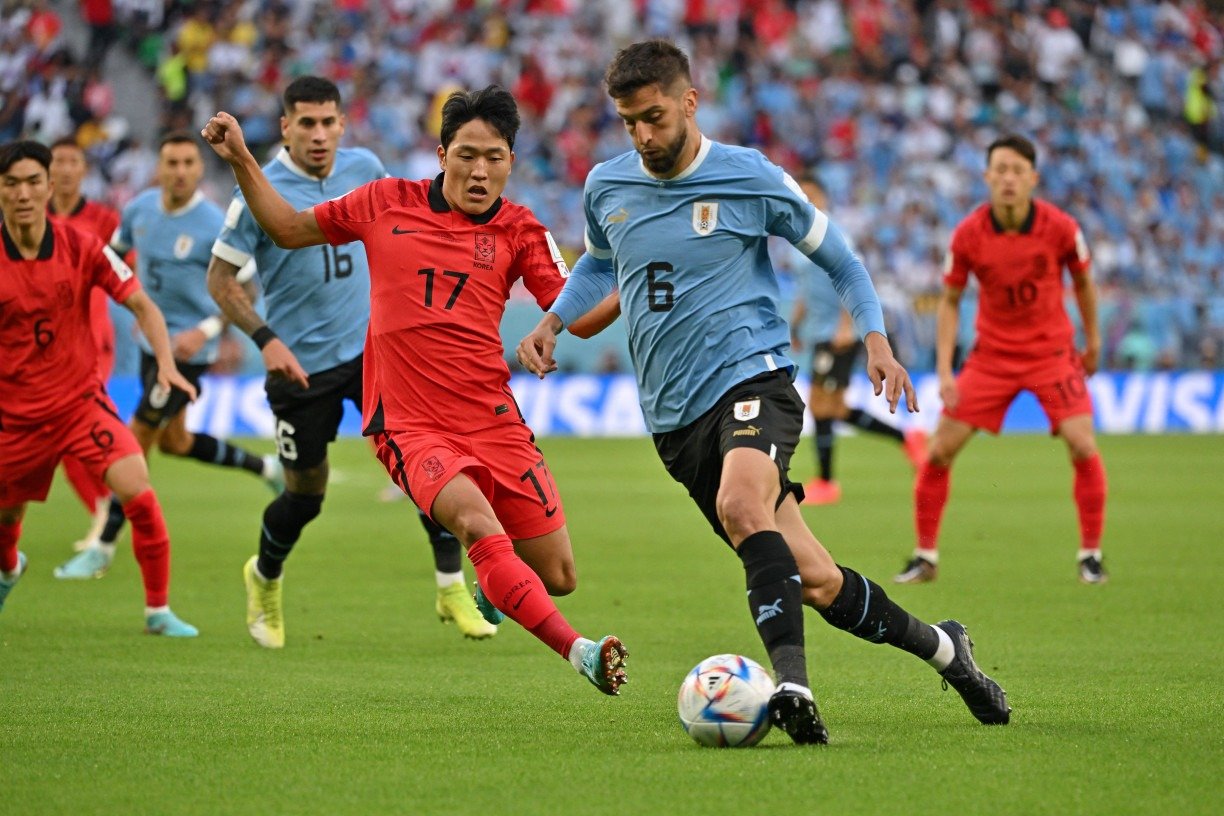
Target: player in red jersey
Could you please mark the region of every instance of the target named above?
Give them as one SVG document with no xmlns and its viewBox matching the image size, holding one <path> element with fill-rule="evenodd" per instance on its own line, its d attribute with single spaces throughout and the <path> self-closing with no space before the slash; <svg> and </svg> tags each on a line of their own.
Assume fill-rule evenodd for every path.
<svg viewBox="0 0 1224 816">
<path fill-rule="evenodd" d="M 26 503 L 46 499 L 57 463 L 68 453 L 76 457 L 119 498 L 133 529 L 133 548 L 146 588 L 146 632 L 192 638 L 198 630 L 176 617 L 167 604 L 169 577 L 169 540 L 160 506 L 149 484 L 147 468 L 139 444 L 118 416 L 100 380 L 90 318 L 90 291 L 96 286 L 131 310 L 153 348 L 159 364 L 158 382 L 163 388 L 178 387 L 195 396 L 193 387 L 176 370 L 164 319 L 124 262 L 95 237 L 70 226 L 49 221 L 46 208 L 52 189 L 49 173 L 52 152 L 37 142 L 23 141 L 0 146 L 0 203 L 3 252 L 0 256 L 0 609 L 26 568 L 27 558 L 17 549 Z"/>
<path fill-rule="evenodd" d="M 119 213 L 106 205 L 84 198 L 80 188 L 89 167 L 85 153 L 72 137 L 65 137 L 51 144 L 51 168 L 52 196 L 48 204 L 48 213 L 52 220 L 67 223 L 96 236 L 105 244 L 109 243 L 120 223 Z M 91 528 L 83 538 L 74 543 L 74 549 L 81 550 L 96 542 L 107 520 L 110 493 L 103 481 L 91 475 L 88 468 L 75 456 L 67 455 L 63 459 L 64 474 L 92 518 Z M 92 290 L 90 316 L 98 357 L 99 376 L 105 385 L 113 370 L 115 351 L 115 334 L 109 311 L 109 298 L 104 290 L 96 288 Z"/>
<path fill-rule="evenodd" d="M 920 584 L 937 576 L 937 535 L 948 493 L 950 466 L 977 429 L 998 433 L 1012 400 L 1024 389 L 1035 394 L 1048 418 L 1051 431 L 1065 441 L 1075 473 L 1073 491 L 1082 536 L 1078 559 L 1080 581 L 1095 584 L 1106 580 L 1100 551 L 1107 478 L 1095 441 L 1091 400 L 1085 379 L 1097 370 L 1100 345 L 1095 288 L 1090 275 L 1090 257 L 1081 232 L 1074 219 L 1050 203 L 1032 197 L 1038 178 L 1035 148 L 1027 138 L 1009 134 L 988 146 L 985 176 L 990 200 L 965 218 L 952 234 L 944 290 L 937 312 L 937 367 L 944 410 L 915 484 L 916 551 L 895 582 Z M 980 290 L 976 343 L 958 376 L 953 377 L 952 364 L 960 299 L 970 273 L 978 279 Z M 1087 340 L 1084 351 L 1076 351 L 1073 325 L 1064 304 L 1064 266 L 1070 273 Z"/>
<path fill-rule="evenodd" d="M 454 92 L 445 103 L 438 156 L 442 173 L 431 180 L 382 179 L 307 210 L 296 211 L 272 187 L 245 145 L 236 119 L 222 112 L 212 118 L 201 133 L 233 170 L 254 218 L 278 245 L 287 248 L 363 241 L 371 269 L 371 316 L 364 354 L 364 433 L 376 436 L 379 458 L 397 483 L 421 509 L 456 535 L 467 551 L 478 577 L 477 602 L 491 623 L 506 614 L 568 660 L 601 691 L 615 695 L 625 679 L 623 645 L 612 635 L 595 642 L 579 637 L 548 596 L 571 593 L 577 584 L 572 549 L 556 484 L 511 394 L 499 327 L 512 282 L 520 278 L 545 309 L 561 291 L 568 271 L 552 239 L 528 209 L 501 198 L 514 160 L 513 143 L 519 124 L 516 102 L 506 90 L 493 86 L 478 92 Z"/>
</svg>

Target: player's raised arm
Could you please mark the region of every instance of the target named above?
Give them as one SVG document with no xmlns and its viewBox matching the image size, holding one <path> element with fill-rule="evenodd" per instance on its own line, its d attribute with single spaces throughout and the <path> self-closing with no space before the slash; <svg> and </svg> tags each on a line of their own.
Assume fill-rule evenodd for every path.
<svg viewBox="0 0 1224 816">
<path fill-rule="evenodd" d="M 168 394 L 172 386 L 188 394 L 193 402 L 197 396 L 197 390 L 177 369 L 167 328 L 161 311 L 143 290 L 138 289 L 126 298 L 122 303 L 134 316 L 142 332 L 149 341 L 158 365 L 157 383 Z"/>
<path fill-rule="evenodd" d="M 228 113 L 218 111 L 201 130 L 201 135 L 233 170 L 237 183 L 255 220 L 276 244 L 283 248 L 292 249 L 328 243 L 315 218 L 312 207 L 301 211 L 295 210 L 268 181 L 259 165 L 245 143 L 241 129 L 236 119 Z"/>
</svg>

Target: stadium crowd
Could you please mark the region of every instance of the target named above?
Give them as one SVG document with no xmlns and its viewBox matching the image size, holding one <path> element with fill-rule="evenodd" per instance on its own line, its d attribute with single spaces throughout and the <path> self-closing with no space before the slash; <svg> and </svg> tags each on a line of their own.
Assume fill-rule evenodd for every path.
<svg viewBox="0 0 1224 816">
<path fill-rule="evenodd" d="M 452 89 L 499 82 L 516 94 L 524 116 L 510 196 L 532 207 L 569 253 L 582 249 L 581 186 L 590 167 L 630 146 L 601 88 L 601 69 L 619 46 L 646 35 L 673 37 L 690 52 L 701 97 L 700 125 L 712 138 L 756 147 L 793 173 L 813 170 L 829 189 L 833 216 L 849 234 L 875 277 L 900 357 L 917 370 L 933 367 L 934 312 L 949 229 L 986 194 L 981 178 L 985 147 L 1002 129 L 1029 133 L 1039 145 L 1040 194 L 1072 213 L 1084 227 L 1100 287 L 1105 366 L 1116 368 L 1219 368 L 1224 344 L 1224 220 L 1209 213 L 1224 211 L 1224 124 L 1215 101 L 1224 97 L 1224 14 L 1204 2 L 985 0 L 637 0 L 621 4 L 570 0 L 364 0 L 260 2 L 256 0 L 81 0 L 79 4 L 5 1 L 0 31 L 0 141 L 26 134 L 47 142 L 73 133 L 95 162 L 88 192 L 119 207 L 149 183 L 154 157 L 114 112 L 116 90 L 102 67 L 112 46 L 130 50 L 161 94 L 161 129 L 195 129 L 219 108 L 240 117 L 249 142 L 266 150 L 279 141 L 278 93 L 292 77 L 312 72 L 333 78 L 345 93 L 349 144 L 371 147 L 393 174 L 414 178 L 434 176 L 440 103 Z M 89 48 L 75 57 L 64 46 L 62 14 L 79 14 L 89 29 Z M 213 197 L 227 199 L 224 178 L 218 175 Z"/>
</svg>

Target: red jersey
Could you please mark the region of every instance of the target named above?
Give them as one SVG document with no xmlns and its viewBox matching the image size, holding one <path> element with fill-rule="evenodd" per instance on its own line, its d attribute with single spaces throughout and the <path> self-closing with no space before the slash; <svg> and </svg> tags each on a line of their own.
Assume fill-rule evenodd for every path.
<svg viewBox="0 0 1224 816">
<path fill-rule="evenodd" d="M 118 211 L 100 203 L 82 197 L 76 207 L 69 212 L 61 214 L 55 212 L 52 203 L 48 203 L 48 214 L 51 219 L 67 223 L 96 236 L 105 244 L 109 244 L 120 224 L 121 217 Z M 114 330 L 110 318 L 107 293 L 96 289 L 91 295 L 91 318 L 96 345 L 100 352 L 103 378 L 109 376 L 114 353 Z"/>
<path fill-rule="evenodd" d="M 477 217 L 451 210 L 441 192 L 442 175 L 430 182 L 383 178 L 313 208 L 319 226 L 333 246 L 359 240 L 365 244 L 371 276 L 371 315 L 365 350 L 363 410 L 367 433 L 431 429 L 462 433 L 522 420 L 508 386 L 509 376 L 499 329 L 512 283 L 521 278 L 543 309 L 550 306 L 562 289 L 569 271 L 549 233 L 527 208 L 499 198 L 487 212 Z"/>
<path fill-rule="evenodd" d="M 1064 266 L 1076 277 L 1089 274 L 1090 255 L 1076 220 L 1049 202 L 1033 200 L 1028 218 L 1017 233 L 1004 232 L 995 219 L 988 203 L 979 207 L 958 225 L 951 238 L 944 279 L 947 286 L 963 290 L 971 273 L 980 281 L 976 348 L 1016 356 L 1039 357 L 1058 353 L 1073 344 L 1074 330 L 1064 304 Z"/>
<path fill-rule="evenodd" d="M 140 287 L 137 278 L 118 256 L 95 237 L 68 225 L 49 221 L 37 259 L 25 260 L 5 227 L 0 227 L 5 252 L 0 259 L 0 426 L 38 425 L 68 408 L 75 399 L 101 386 L 90 317 L 90 297 L 94 286 L 121 302 Z"/>
</svg>

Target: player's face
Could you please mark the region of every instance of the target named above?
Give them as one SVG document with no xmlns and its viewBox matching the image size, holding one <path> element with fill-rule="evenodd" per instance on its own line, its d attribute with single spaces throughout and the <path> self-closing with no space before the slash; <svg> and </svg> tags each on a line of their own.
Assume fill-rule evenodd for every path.
<svg viewBox="0 0 1224 816">
<path fill-rule="evenodd" d="M 1029 203 L 1038 180 L 1038 174 L 1032 163 L 1018 152 L 1009 148 L 1001 147 L 992 151 L 984 176 L 992 206 L 1001 207 L 1025 206 Z"/>
<path fill-rule="evenodd" d="M 281 117 L 282 136 L 287 146 L 291 159 L 308 174 L 321 178 L 327 176 L 331 171 L 339 143 L 345 129 L 345 118 L 334 101 L 322 102 L 297 102 L 290 114 Z"/>
<path fill-rule="evenodd" d="M 158 184 L 176 206 L 184 203 L 195 193 L 203 174 L 203 165 L 199 148 L 193 143 L 168 143 L 160 149 L 157 171 Z"/>
<path fill-rule="evenodd" d="M 506 140 L 488 123 L 481 119 L 474 119 L 461 126 L 456 132 L 448 148 L 437 147 L 440 164 L 445 174 L 443 182 L 443 194 L 451 207 L 471 215 L 479 215 L 487 211 L 502 193 L 509 177 L 514 159 L 514 154 Z"/>
<path fill-rule="evenodd" d="M 47 170 L 37 161 L 28 158 L 16 161 L 0 178 L 0 209 L 5 223 L 10 229 L 35 227 L 46 219 L 46 208 L 51 195 L 52 187 Z"/>
<path fill-rule="evenodd" d="M 695 154 L 698 136 L 695 120 L 697 97 L 696 90 L 690 87 L 682 91 L 666 92 L 657 83 L 640 88 L 628 96 L 614 100 L 616 110 L 647 168 L 655 175 L 667 178 L 675 175 L 683 169 L 679 162 L 687 156 L 686 146 Z"/>
<path fill-rule="evenodd" d="M 52 153 L 52 159 L 50 167 L 50 176 L 60 193 L 77 192 L 87 172 L 87 163 L 83 151 L 75 146 L 63 145 L 53 148 Z"/>
</svg>

